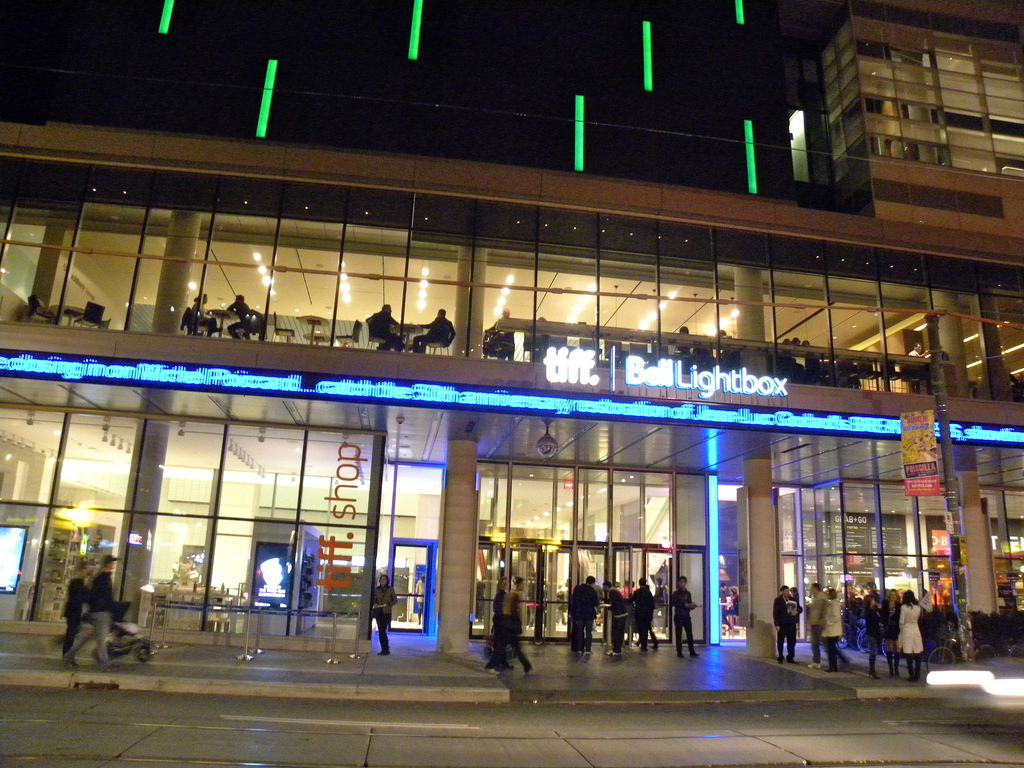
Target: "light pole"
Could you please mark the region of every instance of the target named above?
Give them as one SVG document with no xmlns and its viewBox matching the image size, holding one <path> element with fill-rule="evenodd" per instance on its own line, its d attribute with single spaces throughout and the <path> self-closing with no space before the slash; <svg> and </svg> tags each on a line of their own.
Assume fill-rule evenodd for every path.
<svg viewBox="0 0 1024 768">
<path fill-rule="evenodd" d="M 948 395 L 944 368 L 950 365 L 941 347 L 937 315 L 929 314 L 926 319 L 930 353 L 930 375 L 935 403 L 936 419 L 938 423 L 946 510 L 944 517 L 945 525 L 949 540 L 950 575 L 952 593 L 963 657 L 967 660 L 973 660 L 974 655 L 971 622 L 967 606 L 967 587 L 963 568 L 961 550 L 963 539 L 963 528 L 948 412 Z"/>
</svg>

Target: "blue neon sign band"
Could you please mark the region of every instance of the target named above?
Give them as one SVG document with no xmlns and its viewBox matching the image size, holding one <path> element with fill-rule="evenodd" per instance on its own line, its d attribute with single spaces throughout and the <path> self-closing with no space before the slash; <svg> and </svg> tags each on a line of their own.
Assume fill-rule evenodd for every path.
<svg viewBox="0 0 1024 768">
<path fill-rule="evenodd" d="M 901 435 L 900 418 L 754 407 L 686 402 L 656 402 L 607 396 L 579 396 L 568 393 L 546 393 L 421 382 L 403 382 L 362 378 L 332 378 L 318 374 L 257 371 L 224 367 L 193 366 L 149 361 L 115 360 L 0 352 L 0 376 L 19 376 L 64 381 L 81 381 L 125 386 L 142 384 L 151 386 L 261 394 L 284 394 L 312 399 L 352 401 L 383 401 L 428 407 L 437 406 L 488 411 L 529 413 L 566 417 L 598 417 L 621 420 L 648 420 L 696 426 L 740 427 L 796 433 L 851 435 L 867 438 L 896 439 Z M 1024 446 L 1024 431 L 1013 428 L 950 423 L 952 440 L 962 443 Z"/>
</svg>

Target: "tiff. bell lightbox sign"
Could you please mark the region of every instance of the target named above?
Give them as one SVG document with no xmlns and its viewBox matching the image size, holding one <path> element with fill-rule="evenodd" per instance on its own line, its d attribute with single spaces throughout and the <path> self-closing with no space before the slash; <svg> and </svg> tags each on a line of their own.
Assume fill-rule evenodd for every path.
<svg viewBox="0 0 1024 768">
<path fill-rule="evenodd" d="M 625 385 L 670 388 L 686 391 L 696 391 L 699 398 L 708 399 L 718 392 L 736 395 L 754 395 L 766 397 L 788 397 L 786 386 L 788 380 L 748 373 L 746 368 L 735 370 L 724 370 L 717 366 L 709 370 L 699 370 L 695 365 L 688 368 L 680 361 L 661 359 L 654 365 L 648 366 L 642 357 L 631 355 L 625 358 L 622 375 Z M 601 378 L 594 370 L 596 363 L 594 350 L 549 347 L 544 360 L 547 382 L 557 384 L 580 384 L 596 387 L 601 383 Z M 610 367 L 610 389 L 614 392 L 616 379 L 616 364 L 613 356 Z"/>
</svg>

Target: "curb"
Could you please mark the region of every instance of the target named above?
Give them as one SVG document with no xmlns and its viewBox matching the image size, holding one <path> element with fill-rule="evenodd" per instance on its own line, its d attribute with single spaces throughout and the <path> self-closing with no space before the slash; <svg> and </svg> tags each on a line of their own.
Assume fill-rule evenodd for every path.
<svg viewBox="0 0 1024 768">
<path fill-rule="evenodd" d="M 315 699 L 378 701 L 395 701 L 508 704 L 511 699 L 509 689 L 497 688 L 435 686 L 400 686 L 305 683 L 300 684 L 235 681 L 216 679 L 137 676 L 123 673 L 89 672 L 20 671 L 16 672 L 0 672 L 0 686 L 17 686 L 59 688 L 82 688 L 186 694 Z"/>
</svg>

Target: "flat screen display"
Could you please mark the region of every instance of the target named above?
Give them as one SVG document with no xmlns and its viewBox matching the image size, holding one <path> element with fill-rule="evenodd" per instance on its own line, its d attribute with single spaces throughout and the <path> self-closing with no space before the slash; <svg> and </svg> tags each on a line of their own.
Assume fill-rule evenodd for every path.
<svg viewBox="0 0 1024 768">
<path fill-rule="evenodd" d="M 27 536 L 27 528 L 21 527 L 0 526 L 0 593 L 14 593 L 17 588 L 21 573 L 22 564 Z"/>
<path fill-rule="evenodd" d="M 279 609 L 287 609 L 292 579 L 292 565 L 290 559 L 290 546 L 286 543 L 257 542 L 255 552 L 255 568 L 253 578 L 253 606 L 258 608 Z"/>
</svg>

